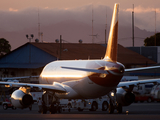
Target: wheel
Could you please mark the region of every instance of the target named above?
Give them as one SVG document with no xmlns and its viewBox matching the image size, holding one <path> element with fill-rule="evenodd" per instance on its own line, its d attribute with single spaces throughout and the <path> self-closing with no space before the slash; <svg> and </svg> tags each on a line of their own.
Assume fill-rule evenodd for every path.
<svg viewBox="0 0 160 120">
<path fill-rule="evenodd" d="M 78 107 L 78 111 L 82 111 L 84 110 Z"/>
<path fill-rule="evenodd" d="M 119 103 L 117 103 L 117 111 L 118 113 L 122 113 L 122 105 Z"/>
<path fill-rule="evenodd" d="M 96 111 L 97 107 L 97 103 L 95 102 L 92 103 L 91 111 Z"/>
<path fill-rule="evenodd" d="M 62 113 L 62 107 L 60 105 L 58 108 L 58 113 Z"/>
<path fill-rule="evenodd" d="M 150 103 L 152 102 L 152 99 L 150 98 L 148 98 L 147 102 Z"/>
<path fill-rule="evenodd" d="M 114 113 L 114 107 L 112 103 L 110 103 L 109 106 L 109 113 L 112 114 Z"/>
<path fill-rule="evenodd" d="M 30 105 L 29 108 L 30 112 L 32 109 L 32 105 Z"/>
<path fill-rule="evenodd" d="M 102 107 L 102 111 L 107 111 L 108 107 L 108 102 L 104 101 L 106 102 L 103 102 Z"/>
<path fill-rule="evenodd" d="M 72 107 L 71 103 L 69 101 L 68 106 L 68 110 L 70 113 L 70 111 Z"/>
<path fill-rule="evenodd" d="M 50 114 L 55 114 L 56 112 L 56 110 L 52 109 L 51 111 L 50 109 Z"/>
<path fill-rule="evenodd" d="M 12 109 L 15 110 L 16 110 L 16 107 L 12 106 Z"/>
<path fill-rule="evenodd" d="M 8 107 L 7 104 L 4 104 L 3 107 L 4 110 L 7 110 Z"/>
<path fill-rule="evenodd" d="M 57 110 L 56 106 L 52 106 L 50 109 L 50 114 L 54 114 L 58 111 Z"/>
<path fill-rule="evenodd" d="M 46 114 L 47 112 L 47 107 L 46 106 L 42 106 L 41 114 L 42 112 L 42 114 Z"/>
<path fill-rule="evenodd" d="M 136 103 L 138 103 L 138 101 L 133 101 Z"/>
</svg>

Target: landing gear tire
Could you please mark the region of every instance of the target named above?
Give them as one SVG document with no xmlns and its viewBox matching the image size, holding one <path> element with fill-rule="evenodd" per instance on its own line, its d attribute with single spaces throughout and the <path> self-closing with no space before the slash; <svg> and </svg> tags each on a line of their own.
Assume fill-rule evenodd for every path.
<svg viewBox="0 0 160 120">
<path fill-rule="evenodd" d="M 30 112 L 32 109 L 32 105 L 30 105 L 29 108 Z"/>
<path fill-rule="evenodd" d="M 50 114 L 55 114 L 57 112 L 57 108 L 53 103 L 50 107 Z"/>
<path fill-rule="evenodd" d="M 117 103 L 117 113 L 120 113 L 118 114 L 122 113 L 122 105 L 119 103 Z"/>
<path fill-rule="evenodd" d="M 114 107 L 112 103 L 110 103 L 109 106 L 109 114 L 113 114 L 114 112 Z"/>
<path fill-rule="evenodd" d="M 78 107 L 78 111 L 83 111 L 83 109 L 79 108 Z"/>
<path fill-rule="evenodd" d="M 103 102 L 102 107 L 102 111 L 107 111 L 108 107 L 108 102 Z"/>
<path fill-rule="evenodd" d="M 7 104 L 4 104 L 3 107 L 4 110 L 7 110 L 8 107 Z"/>
<path fill-rule="evenodd" d="M 96 111 L 97 107 L 97 103 L 95 102 L 92 103 L 91 111 Z"/>
<path fill-rule="evenodd" d="M 150 103 L 152 102 L 152 99 L 150 98 L 148 98 L 147 102 Z"/>
<path fill-rule="evenodd" d="M 43 105 L 41 113 L 44 114 L 48 113 L 47 112 L 47 108 L 48 107 L 44 106 Z"/>
<path fill-rule="evenodd" d="M 16 107 L 12 106 L 12 109 L 15 110 L 16 110 Z"/>
<path fill-rule="evenodd" d="M 58 113 L 62 113 L 62 107 L 60 105 L 58 108 Z"/>
</svg>

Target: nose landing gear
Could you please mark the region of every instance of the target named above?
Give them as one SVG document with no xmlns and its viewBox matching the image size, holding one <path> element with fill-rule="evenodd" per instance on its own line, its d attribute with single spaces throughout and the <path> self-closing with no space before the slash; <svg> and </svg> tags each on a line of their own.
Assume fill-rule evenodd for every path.
<svg viewBox="0 0 160 120">
<path fill-rule="evenodd" d="M 109 106 L 109 113 L 112 114 L 113 114 L 115 109 L 118 111 L 116 112 L 120 114 L 121 112 L 122 114 L 122 106 L 120 102 L 119 104 L 116 100 L 116 90 L 114 90 L 114 91 L 109 93 L 108 96 L 110 100 L 108 101 L 110 101 Z"/>
</svg>

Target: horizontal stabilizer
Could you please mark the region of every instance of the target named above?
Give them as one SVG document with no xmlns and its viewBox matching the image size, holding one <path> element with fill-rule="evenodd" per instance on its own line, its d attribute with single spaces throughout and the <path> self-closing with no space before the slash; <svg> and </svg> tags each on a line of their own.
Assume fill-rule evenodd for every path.
<svg viewBox="0 0 160 120">
<path fill-rule="evenodd" d="M 76 70 L 90 72 L 99 73 L 103 73 L 107 74 L 109 73 L 105 70 L 91 69 L 81 68 L 67 67 L 61 66 L 61 68 L 68 69 Z"/>
<path fill-rule="evenodd" d="M 130 72 L 134 71 L 143 70 L 151 69 L 160 68 L 160 66 L 150 66 L 152 67 L 147 67 L 137 68 L 125 69 L 125 72 Z"/>
</svg>

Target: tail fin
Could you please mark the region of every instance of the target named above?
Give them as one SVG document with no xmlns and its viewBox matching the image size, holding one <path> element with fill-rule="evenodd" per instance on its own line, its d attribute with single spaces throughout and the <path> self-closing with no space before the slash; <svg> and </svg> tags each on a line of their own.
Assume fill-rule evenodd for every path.
<svg viewBox="0 0 160 120">
<path fill-rule="evenodd" d="M 112 18 L 112 20 L 110 28 L 109 38 L 108 39 L 108 43 L 105 56 L 104 59 L 110 59 L 112 61 L 116 62 L 117 60 L 117 48 L 118 34 L 118 18 L 119 8 L 119 4 L 115 4 L 113 13 Z"/>
</svg>

